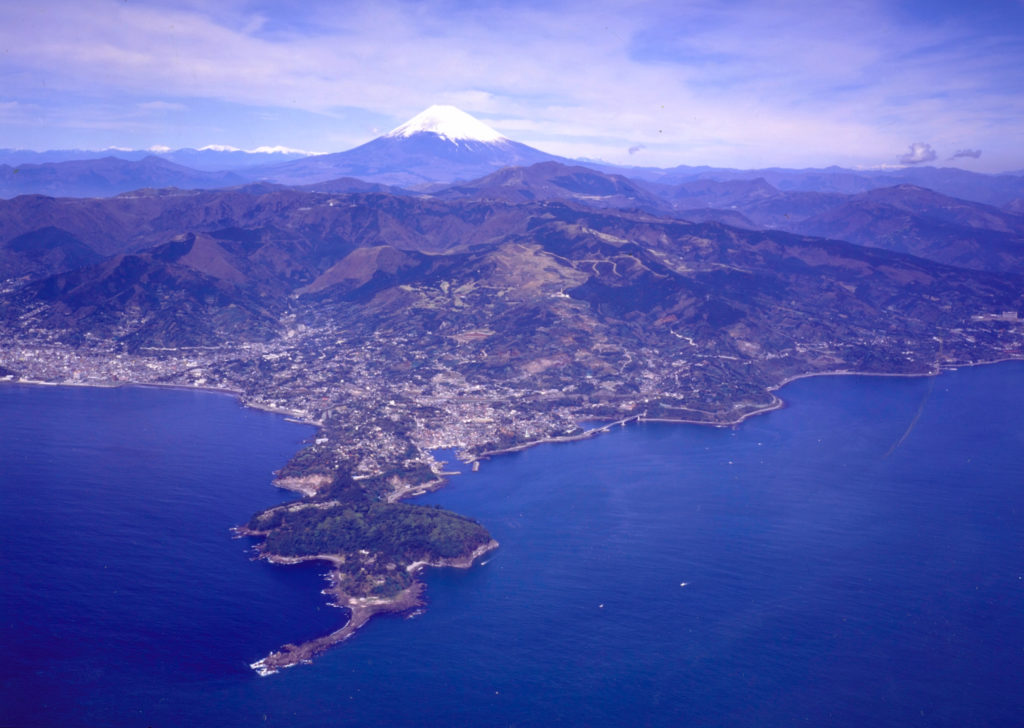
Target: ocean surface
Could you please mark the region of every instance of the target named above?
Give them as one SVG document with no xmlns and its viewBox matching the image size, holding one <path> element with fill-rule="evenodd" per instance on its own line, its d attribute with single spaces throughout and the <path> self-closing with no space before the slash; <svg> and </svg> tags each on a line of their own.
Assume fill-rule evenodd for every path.
<svg viewBox="0 0 1024 728">
<path fill-rule="evenodd" d="M 0 726 L 622 726 L 1003 726 L 1024 718 L 1024 362 L 950 372 L 933 379 L 828 377 L 800 380 L 780 391 L 788 406 L 730 429 L 664 424 L 631 425 L 594 439 L 497 457 L 417 502 L 438 503 L 480 520 L 503 545 L 472 570 L 428 570 L 427 610 L 410 618 L 386 615 L 310 664 L 261 679 L 247 665 L 285 642 L 306 639 L 341 626 L 345 612 L 325 606 L 320 567 L 279 567 L 251 560 L 251 541 L 232 539 L 229 530 L 257 510 L 294 497 L 269 485 L 271 476 L 313 431 L 216 394 L 141 388 L 101 389 L 0 385 Z"/>
</svg>

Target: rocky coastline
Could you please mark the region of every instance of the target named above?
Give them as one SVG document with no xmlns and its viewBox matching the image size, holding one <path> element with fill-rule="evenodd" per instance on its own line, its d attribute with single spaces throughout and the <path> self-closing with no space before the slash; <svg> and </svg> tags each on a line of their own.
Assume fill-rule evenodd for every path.
<svg viewBox="0 0 1024 728">
<path fill-rule="evenodd" d="M 291 564 L 307 561 L 326 561 L 335 567 L 328 575 L 331 585 L 324 591 L 332 597 L 331 606 L 343 607 L 349 611 L 349 619 L 343 627 L 328 634 L 299 644 L 286 644 L 249 666 L 261 676 L 268 676 L 295 665 L 311 663 L 313 657 L 348 639 L 374 616 L 379 614 L 407 612 L 424 605 L 423 594 L 425 583 L 414 579 L 409 586 L 391 597 L 360 596 L 346 592 L 342 586 L 342 576 L 336 567 L 342 557 L 334 555 L 323 555 L 295 558 L 264 555 L 272 563 Z M 413 562 L 406 567 L 407 573 L 416 574 L 425 566 L 438 567 L 469 568 L 480 557 L 498 547 L 498 541 L 492 540 L 462 557 L 417 561 Z"/>
</svg>

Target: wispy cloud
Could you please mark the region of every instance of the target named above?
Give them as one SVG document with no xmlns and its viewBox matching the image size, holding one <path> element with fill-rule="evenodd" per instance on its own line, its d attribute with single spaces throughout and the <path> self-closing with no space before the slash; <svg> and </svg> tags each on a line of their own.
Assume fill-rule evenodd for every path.
<svg viewBox="0 0 1024 728">
<path fill-rule="evenodd" d="M 142 111 L 160 112 L 173 111 L 182 111 L 188 108 L 184 103 L 161 101 L 158 100 L 139 103 L 137 106 Z"/>
<path fill-rule="evenodd" d="M 959 149 L 949 158 L 951 159 L 968 158 L 977 159 L 981 157 L 983 151 L 975 149 Z"/>
<path fill-rule="evenodd" d="M 946 149 L 978 144 L 1004 159 L 1024 109 L 1024 80 L 1019 70 L 1024 43 L 1008 23 L 987 22 L 980 12 L 953 17 L 945 10 L 909 17 L 902 5 L 886 0 L 839 0 L 825 11 L 808 0 L 648 2 L 629 4 L 567 0 L 518 3 L 392 0 L 343 6 L 319 0 L 298 5 L 264 1 L 255 11 L 247 0 L 230 0 L 210 7 L 199 2 L 103 2 L 96 4 L 53 0 L 9 7 L 0 35 L 6 54 L 0 85 L 12 100 L 58 106 L 60 95 L 99 100 L 122 111 L 174 112 L 174 103 L 193 108 L 195 101 L 281 111 L 281 120 L 293 121 L 297 113 L 317 116 L 336 144 L 361 142 L 434 103 L 452 103 L 476 114 L 502 132 L 558 153 L 585 149 L 584 156 L 628 160 L 631 148 L 646 146 L 644 157 L 664 163 L 771 164 L 882 163 L 905 138 L 926 138 Z M 276 143 L 320 148 L 318 140 L 282 123 Z M 214 123 L 230 131 L 232 123 L 226 112 Z M 203 124 L 202 114 L 190 114 L 189 124 Z"/>
</svg>

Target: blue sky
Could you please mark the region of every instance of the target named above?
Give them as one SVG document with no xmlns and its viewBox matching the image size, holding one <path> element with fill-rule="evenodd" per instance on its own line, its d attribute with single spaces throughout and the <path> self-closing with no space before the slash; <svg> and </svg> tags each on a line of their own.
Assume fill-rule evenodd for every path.
<svg viewBox="0 0 1024 728">
<path fill-rule="evenodd" d="M 228 145 L 244 148 L 279 145 L 318 152 L 342 151 L 389 130 L 433 103 L 455 104 L 512 138 L 553 153 L 647 166 L 876 166 L 925 163 L 992 172 L 1024 169 L 1024 0 L 974 1 L 755 2 L 744 0 L 603 3 L 578 0 L 325 2 L 105 0 L 5 1 L 0 33 L 0 147 L 32 149 Z"/>
</svg>

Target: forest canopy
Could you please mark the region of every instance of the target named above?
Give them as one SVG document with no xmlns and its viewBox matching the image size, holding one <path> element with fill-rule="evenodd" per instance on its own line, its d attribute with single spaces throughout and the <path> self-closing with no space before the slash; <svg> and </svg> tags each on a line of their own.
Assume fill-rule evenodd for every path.
<svg viewBox="0 0 1024 728">
<path fill-rule="evenodd" d="M 259 514 L 252 519 L 248 528 L 268 533 L 263 547 L 265 553 L 293 557 L 312 556 L 322 554 L 346 554 L 362 549 L 374 553 L 379 561 L 405 565 L 417 560 L 431 560 L 463 557 L 491 539 L 485 528 L 473 520 L 439 508 L 428 506 L 364 501 L 359 503 L 344 503 L 326 507 L 312 507 L 293 509 L 278 508 Z"/>
</svg>

